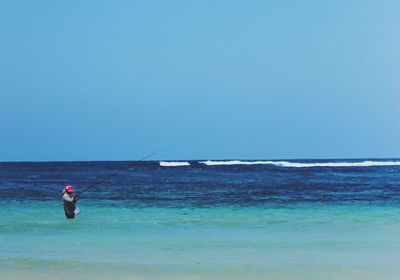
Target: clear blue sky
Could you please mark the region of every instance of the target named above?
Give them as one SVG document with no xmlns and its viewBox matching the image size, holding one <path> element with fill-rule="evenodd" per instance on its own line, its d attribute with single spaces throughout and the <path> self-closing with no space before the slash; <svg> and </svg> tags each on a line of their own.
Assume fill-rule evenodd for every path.
<svg viewBox="0 0 400 280">
<path fill-rule="evenodd" d="M 400 1 L 173 1 L 15 1 L 2 1 L 0 12 L 0 161 L 89 160 L 132 160 L 163 147 L 173 145 L 171 149 L 155 157 L 164 159 L 267 158 L 315 158 L 400 157 Z"/>
</svg>

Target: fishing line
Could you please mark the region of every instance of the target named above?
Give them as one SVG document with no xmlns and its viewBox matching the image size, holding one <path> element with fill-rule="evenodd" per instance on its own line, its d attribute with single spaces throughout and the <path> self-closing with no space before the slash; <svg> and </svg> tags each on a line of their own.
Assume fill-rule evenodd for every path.
<svg viewBox="0 0 400 280">
<path fill-rule="evenodd" d="M 104 182 L 110 178 L 124 171 L 128 168 L 132 166 L 132 164 L 130 164 L 114 172 L 98 181 L 92 184 L 81 192 L 78 194 L 80 195 L 85 192 Z M 164 148 L 159 150 L 158 150 L 149 154 L 142 158 L 137 161 L 138 162 L 144 161 L 146 159 L 150 157 L 167 149 L 169 148 Z"/>
</svg>

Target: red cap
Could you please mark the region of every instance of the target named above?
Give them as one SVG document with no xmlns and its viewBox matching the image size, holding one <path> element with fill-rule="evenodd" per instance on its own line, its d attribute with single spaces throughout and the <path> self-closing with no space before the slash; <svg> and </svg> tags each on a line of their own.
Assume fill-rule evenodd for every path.
<svg viewBox="0 0 400 280">
<path fill-rule="evenodd" d="M 64 190 L 67 192 L 71 193 L 75 192 L 75 191 L 71 185 L 67 185 Z"/>
</svg>

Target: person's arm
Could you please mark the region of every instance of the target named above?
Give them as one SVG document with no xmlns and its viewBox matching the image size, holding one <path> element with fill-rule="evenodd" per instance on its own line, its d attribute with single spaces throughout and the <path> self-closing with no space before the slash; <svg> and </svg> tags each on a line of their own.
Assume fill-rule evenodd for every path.
<svg viewBox="0 0 400 280">
<path fill-rule="evenodd" d="M 74 197 L 70 197 L 66 192 L 63 196 L 63 200 L 69 202 L 74 202 L 75 201 Z"/>
</svg>

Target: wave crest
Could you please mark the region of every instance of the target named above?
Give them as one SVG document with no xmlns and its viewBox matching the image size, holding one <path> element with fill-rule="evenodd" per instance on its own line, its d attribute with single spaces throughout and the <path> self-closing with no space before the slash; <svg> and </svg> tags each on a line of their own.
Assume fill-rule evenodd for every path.
<svg viewBox="0 0 400 280">
<path fill-rule="evenodd" d="M 190 163 L 188 162 L 166 162 L 163 161 L 159 162 L 160 166 L 167 167 L 173 167 L 186 166 L 190 166 Z"/>
<path fill-rule="evenodd" d="M 385 166 L 400 166 L 400 161 L 371 161 L 349 162 L 319 162 L 311 163 L 313 162 L 307 163 L 296 162 L 282 161 L 243 161 L 239 160 L 221 161 L 213 161 L 207 160 L 209 161 L 205 161 L 199 162 L 208 166 L 227 165 L 273 165 L 283 167 L 307 168 L 310 167 L 362 167 Z"/>
</svg>

